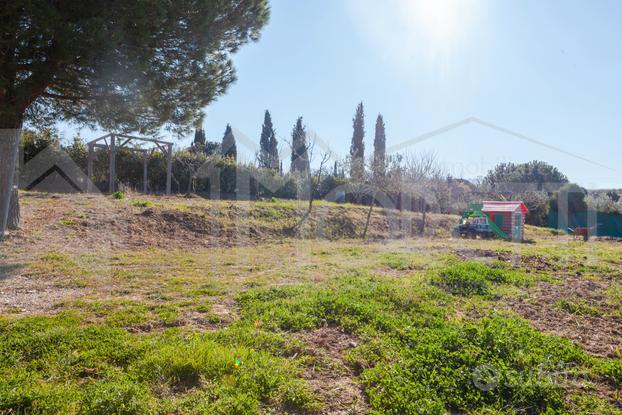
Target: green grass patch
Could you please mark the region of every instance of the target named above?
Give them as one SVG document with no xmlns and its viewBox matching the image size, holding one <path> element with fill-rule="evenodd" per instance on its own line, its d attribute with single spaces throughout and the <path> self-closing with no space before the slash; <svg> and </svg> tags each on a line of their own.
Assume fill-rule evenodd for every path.
<svg viewBox="0 0 622 415">
<path fill-rule="evenodd" d="M 132 206 L 136 207 L 145 208 L 149 208 L 154 206 L 153 202 L 148 200 L 133 200 L 131 203 Z"/>
<path fill-rule="evenodd" d="M 583 300 L 579 300 L 575 301 L 567 299 L 562 299 L 556 302 L 556 306 L 557 308 L 570 314 L 581 316 L 599 316 L 603 314 L 597 307 L 589 305 Z"/>
<path fill-rule="evenodd" d="M 260 320 L 268 327 L 294 331 L 308 330 L 325 325 L 339 325 L 349 330 L 395 330 L 399 326 L 408 325 L 417 320 L 442 319 L 445 315 L 443 308 L 423 299 L 446 296 L 433 287 L 420 284 L 416 281 L 403 281 L 404 286 L 392 279 L 380 279 L 363 272 L 354 272 L 329 280 L 325 286 L 303 285 L 263 289 L 251 289 L 241 294 L 239 300 L 242 310 L 242 318 L 251 321 Z M 412 315 L 413 322 L 398 317 L 402 315 Z"/>
<path fill-rule="evenodd" d="M 286 407 L 303 413 L 318 407 L 306 384 L 299 378 L 300 369 L 295 361 L 278 355 L 270 350 L 288 350 L 280 336 L 240 327 L 210 334 L 189 334 L 174 330 L 148 335 L 135 335 L 121 329 L 104 325 L 86 326 L 76 317 L 62 315 L 55 317 L 34 317 L 0 321 L 0 413 L 58 414 L 159 414 L 163 413 L 208 414 L 259 414 L 263 408 L 267 410 Z"/>
<path fill-rule="evenodd" d="M 492 287 L 496 284 L 528 285 L 530 281 L 529 277 L 518 271 L 506 269 L 504 266 L 498 263 L 491 265 L 484 264 L 476 261 L 466 261 L 453 264 L 438 271 L 433 275 L 432 280 L 433 284 L 442 288 L 449 293 L 462 296 L 481 295 L 490 295 L 492 291 Z"/>
<path fill-rule="evenodd" d="M 617 387 L 622 388 L 622 357 L 615 359 L 605 359 L 601 360 L 596 364 L 595 368 L 597 373 Z"/>
<path fill-rule="evenodd" d="M 606 299 L 607 304 L 617 310 L 619 315 L 622 316 L 622 284 L 618 283 L 614 283 L 605 291 Z"/>
<path fill-rule="evenodd" d="M 395 355 L 388 361 L 366 361 L 364 365 L 373 367 L 363 372 L 362 377 L 372 406 L 387 414 L 444 414 L 451 410 L 470 413 L 497 413 L 502 414 L 569 413 L 565 401 L 566 392 L 561 378 L 557 375 L 561 369 L 578 370 L 574 368 L 586 364 L 588 358 L 584 352 L 566 340 L 543 335 L 530 327 L 526 322 L 500 316 L 492 316 L 478 321 L 469 321 L 463 324 L 447 324 L 434 328 L 413 328 L 398 340 Z"/>
<path fill-rule="evenodd" d="M 345 357 L 358 370 L 370 403 L 377 414 L 445 414 L 451 411 L 471 413 L 524 414 L 546 413 L 555 414 L 575 413 L 568 402 L 565 378 L 559 374 L 582 374 L 590 370 L 592 359 L 582 350 L 568 340 L 542 334 L 522 320 L 494 313 L 478 320 L 467 319 L 455 321 L 448 318 L 447 312 L 452 309 L 451 297 L 442 290 L 415 277 L 411 279 L 393 279 L 361 273 L 352 273 L 333 279 L 322 286 L 304 285 L 249 290 L 239 296 L 243 321 L 260 320 L 265 328 L 289 331 L 309 330 L 326 325 L 338 326 L 365 339 Z M 491 268 L 484 265 L 468 264 L 449 268 L 455 270 L 479 271 L 487 284 L 508 283 L 523 283 L 523 277 L 507 270 Z"/>
<path fill-rule="evenodd" d="M 61 219 L 59 223 L 64 226 L 74 226 L 78 224 L 78 221 L 75 219 Z"/>
<path fill-rule="evenodd" d="M 417 270 L 424 269 L 428 263 L 425 257 L 423 258 L 419 255 L 404 253 L 394 252 L 389 253 L 385 253 L 380 256 L 380 263 L 392 269 L 399 270 Z"/>
</svg>

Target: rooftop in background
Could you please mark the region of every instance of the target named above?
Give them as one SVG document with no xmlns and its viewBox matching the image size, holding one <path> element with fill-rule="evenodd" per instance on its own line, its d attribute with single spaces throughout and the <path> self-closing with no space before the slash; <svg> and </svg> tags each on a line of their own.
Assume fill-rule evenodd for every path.
<svg viewBox="0 0 622 415">
<path fill-rule="evenodd" d="M 482 212 L 513 212 L 520 208 L 523 213 L 528 213 L 528 209 L 522 201 L 484 201 L 483 204 Z"/>
</svg>

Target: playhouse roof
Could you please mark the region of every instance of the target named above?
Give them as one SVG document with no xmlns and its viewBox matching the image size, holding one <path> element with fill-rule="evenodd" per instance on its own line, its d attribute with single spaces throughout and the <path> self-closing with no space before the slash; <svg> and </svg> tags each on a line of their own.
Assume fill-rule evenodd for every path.
<svg viewBox="0 0 622 415">
<path fill-rule="evenodd" d="M 528 213 L 528 209 L 522 201 L 483 201 L 483 205 L 482 212 L 513 212 L 519 209 L 524 213 Z"/>
</svg>

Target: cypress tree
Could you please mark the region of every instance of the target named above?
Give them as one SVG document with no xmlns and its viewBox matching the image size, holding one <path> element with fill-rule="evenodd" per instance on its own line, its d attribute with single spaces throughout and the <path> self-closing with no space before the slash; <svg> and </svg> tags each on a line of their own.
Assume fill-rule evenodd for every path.
<svg viewBox="0 0 622 415">
<path fill-rule="evenodd" d="M 301 173 L 307 172 L 309 168 L 309 164 L 306 139 L 306 130 L 302 122 L 302 117 L 299 117 L 292 131 L 292 143 L 291 166 L 291 171 L 292 173 L 296 172 Z"/>
<path fill-rule="evenodd" d="M 200 127 L 197 127 L 195 131 L 194 140 L 193 142 L 194 146 L 204 146 L 206 143 L 206 138 L 204 130 Z"/>
<path fill-rule="evenodd" d="M 270 168 L 278 171 L 280 168 L 280 164 L 278 148 L 278 143 L 274 131 L 270 138 L 269 146 L 270 162 Z"/>
<path fill-rule="evenodd" d="M 272 150 L 271 146 L 274 139 L 275 142 L 275 134 L 270 114 L 267 109 L 265 112 L 260 139 L 260 150 L 258 156 L 258 161 L 259 167 L 266 168 L 274 168 L 274 164 L 272 158 Z"/>
<path fill-rule="evenodd" d="M 195 131 L 193 143 L 190 149 L 193 151 L 198 152 L 205 151 L 206 145 L 206 139 L 204 131 L 201 127 L 197 127 Z"/>
<path fill-rule="evenodd" d="M 231 127 L 228 123 L 222 140 L 221 153 L 223 157 L 227 157 L 231 158 L 235 160 L 237 159 L 237 151 L 235 139 Z"/>
<path fill-rule="evenodd" d="M 384 177 L 385 173 L 386 145 L 385 123 L 381 114 L 379 114 L 376 121 L 374 143 L 374 153 L 373 170 L 374 178 L 378 179 Z"/>
<path fill-rule="evenodd" d="M 350 151 L 351 163 L 351 169 L 350 174 L 353 179 L 360 180 L 362 179 L 364 172 L 364 112 L 363 103 L 361 102 L 357 106 L 355 115 L 353 119 L 353 133 Z"/>
</svg>

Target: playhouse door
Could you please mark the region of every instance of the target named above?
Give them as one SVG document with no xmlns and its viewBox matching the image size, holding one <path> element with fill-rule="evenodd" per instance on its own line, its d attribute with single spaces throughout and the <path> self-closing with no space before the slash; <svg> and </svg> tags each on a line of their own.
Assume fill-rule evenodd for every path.
<svg viewBox="0 0 622 415">
<path fill-rule="evenodd" d="M 494 217 L 495 218 L 494 221 L 498 228 L 502 229 L 503 228 L 504 218 L 503 214 L 495 214 Z"/>
<path fill-rule="evenodd" d="M 519 211 L 514 214 L 514 222 L 512 238 L 514 240 L 520 240 L 522 239 L 521 230 L 522 219 L 522 215 Z"/>
</svg>

